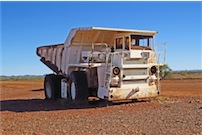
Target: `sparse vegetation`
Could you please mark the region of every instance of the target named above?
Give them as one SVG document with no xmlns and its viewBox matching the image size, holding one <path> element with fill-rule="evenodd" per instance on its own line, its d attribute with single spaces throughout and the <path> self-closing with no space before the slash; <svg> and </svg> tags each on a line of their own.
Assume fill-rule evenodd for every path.
<svg viewBox="0 0 202 135">
<path fill-rule="evenodd" d="M 26 80 L 42 80 L 45 78 L 42 76 L 9 76 L 11 77 L 5 76 L 7 77 L 4 76 L 2 77 L 0 77 L 0 81 L 13 81 Z"/>
<path fill-rule="evenodd" d="M 160 66 L 160 77 L 163 79 L 167 77 L 168 77 L 168 74 L 170 79 L 172 76 L 172 71 L 171 73 L 172 69 L 166 64 L 162 66 Z"/>
<path fill-rule="evenodd" d="M 189 73 L 185 71 L 181 72 L 178 73 L 181 74 L 181 75 L 186 77 Z"/>
<path fill-rule="evenodd" d="M 202 79 L 202 70 L 192 70 L 176 71 L 172 71 L 172 69 L 167 65 L 163 65 L 165 66 L 161 66 L 160 69 L 160 77 L 163 79 Z"/>
<path fill-rule="evenodd" d="M 162 79 L 202 79 L 202 72 L 199 72 L 195 73 L 197 72 L 193 72 L 185 71 L 187 72 L 181 71 L 183 72 L 172 72 L 168 73 L 166 77 Z"/>
<path fill-rule="evenodd" d="M 171 79 L 173 78 L 173 72 L 170 72 L 168 73 L 166 78 Z"/>
<path fill-rule="evenodd" d="M 173 77 L 170 79 L 202 79 L 202 72 L 195 72 L 185 71 L 187 72 L 183 71 L 179 71 L 181 72 L 173 72 Z"/>
</svg>

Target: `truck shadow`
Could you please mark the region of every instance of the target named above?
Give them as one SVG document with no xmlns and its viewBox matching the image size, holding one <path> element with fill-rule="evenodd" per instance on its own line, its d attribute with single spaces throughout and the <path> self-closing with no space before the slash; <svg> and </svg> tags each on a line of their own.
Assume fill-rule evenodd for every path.
<svg viewBox="0 0 202 135">
<path fill-rule="evenodd" d="M 50 111 L 63 110 L 80 109 L 98 108 L 102 108 L 103 107 L 119 105 L 131 103 L 131 102 L 112 103 L 108 103 L 104 101 L 92 101 L 88 103 L 83 105 L 68 104 L 63 104 L 63 105 L 55 101 L 49 101 L 42 99 L 18 99 L 16 100 L 4 100 L 0 101 L 1 106 L 0 110 L 1 112 L 5 111 L 18 112 L 29 112 L 46 111 Z M 137 101 L 140 102 L 145 102 L 143 101 Z M 135 102 L 132 103 L 136 103 L 136 100 Z"/>
<path fill-rule="evenodd" d="M 44 91 L 44 89 L 33 89 L 35 90 L 31 90 L 29 91 L 35 92 Z"/>
</svg>

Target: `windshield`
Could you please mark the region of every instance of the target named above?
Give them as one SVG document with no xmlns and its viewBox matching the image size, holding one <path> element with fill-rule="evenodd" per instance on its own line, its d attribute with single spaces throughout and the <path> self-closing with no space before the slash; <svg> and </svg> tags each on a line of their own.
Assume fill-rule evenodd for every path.
<svg viewBox="0 0 202 135">
<path fill-rule="evenodd" d="M 151 36 L 147 36 L 135 35 L 131 35 L 131 46 L 145 46 L 150 47 L 150 44 L 152 44 L 152 41 L 153 37 Z"/>
</svg>

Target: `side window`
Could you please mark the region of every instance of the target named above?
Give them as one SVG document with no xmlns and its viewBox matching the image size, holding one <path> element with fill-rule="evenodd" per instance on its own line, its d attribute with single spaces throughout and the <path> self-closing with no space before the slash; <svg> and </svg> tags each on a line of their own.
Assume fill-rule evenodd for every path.
<svg viewBox="0 0 202 135">
<path fill-rule="evenodd" d="M 128 50 L 129 50 L 129 37 L 125 37 L 125 49 Z"/>
<path fill-rule="evenodd" d="M 123 47 L 123 38 L 116 38 L 116 49 L 122 49 Z"/>
<path fill-rule="evenodd" d="M 132 45 L 137 45 L 137 43 L 135 39 L 132 39 L 131 42 Z"/>
<path fill-rule="evenodd" d="M 140 41 L 139 46 L 147 46 L 148 44 L 148 39 L 140 39 L 139 43 Z"/>
<path fill-rule="evenodd" d="M 134 46 L 139 46 L 139 37 L 134 35 L 131 35 L 131 45 Z"/>
</svg>

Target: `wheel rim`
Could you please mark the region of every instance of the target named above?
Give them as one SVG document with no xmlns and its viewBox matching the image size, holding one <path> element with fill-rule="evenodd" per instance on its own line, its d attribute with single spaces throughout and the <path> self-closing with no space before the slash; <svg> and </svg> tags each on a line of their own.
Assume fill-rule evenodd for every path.
<svg viewBox="0 0 202 135">
<path fill-rule="evenodd" d="M 72 100 L 75 100 L 76 96 L 76 92 L 75 83 L 73 81 L 71 84 L 71 94 Z"/>
<path fill-rule="evenodd" d="M 46 94 L 47 98 L 51 98 L 52 93 L 51 86 L 49 82 L 47 82 L 46 85 Z"/>
</svg>

